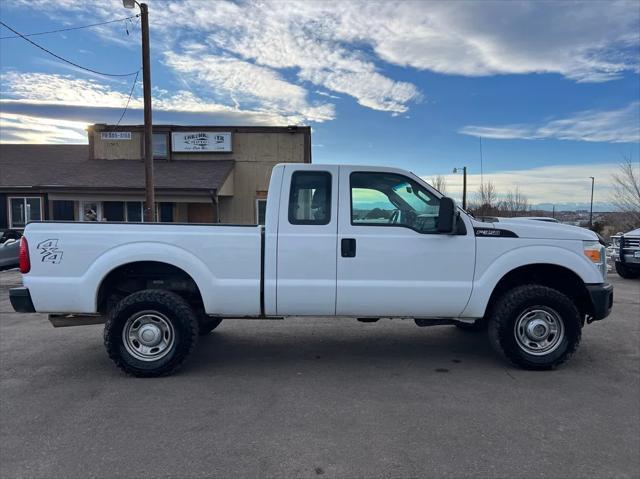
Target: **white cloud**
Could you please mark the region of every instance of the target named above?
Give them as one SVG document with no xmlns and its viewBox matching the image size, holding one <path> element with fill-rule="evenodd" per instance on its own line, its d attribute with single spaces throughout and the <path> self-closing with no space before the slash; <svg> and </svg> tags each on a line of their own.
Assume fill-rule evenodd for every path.
<svg viewBox="0 0 640 479">
<path fill-rule="evenodd" d="M 637 47 L 640 42 L 638 27 L 640 14 L 633 2 L 512 2 L 496 1 L 474 2 L 333 1 L 251 2 L 216 2 L 203 9 L 199 0 L 167 4 L 155 14 L 155 25 L 164 31 L 176 31 L 177 27 L 192 32 L 209 33 L 212 44 L 247 59 L 276 68 L 328 69 L 334 72 L 370 72 L 376 57 L 392 64 L 443 73 L 472 76 L 516 73 L 556 73 L 577 81 L 604 81 L 616 78 L 624 71 L 638 71 Z"/>
<path fill-rule="evenodd" d="M 446 74 L 473 76 L 504 74 L 556 73 L 577 82 L 597 82 L 615 79 L 627 72 L 640 72 L 637 52 L 640 45 L 640 11 L 633 2 L 566 2 L 442 1 L 420 2 L 394 1 L 251 1 L 220 0 L 215 2 L 150 0 L 150 21 L 154 51 L 166 52 L 167 65 L 173 70 L 175 81 L 196 80 L 197 89 L 186 88 L 173 96 L 197 100 L 186 104 L 214 111 L 249 111 L 249 115 L 271 116 L 290 123 L 330 120 L 336 116 L 332 104 L 309 101 L 309 84 L 329 95 L 349 95 L 364 107 L 398 115 L 406 112 L 423 95 L 414 84 L 393 78 L 397 66 Z M 28 12 L 34 8 L 68 24 L 113 19 L 120 7 L 119 2 L 91 2 L 81 4 L 74 0 L 5 0 L 2 6 Z M 528 124 L 482 131 L 499 137 L 512 135 L 579 138 L 591 141 L 620 141 L 594 139 L 611 135 L 577 130 L 573 124 L 555 123 L 532 129 Z M 94 30 L 103 39 L 128 45 L 131 53 L 138 50 L 137 36 L 123 37 L 123 25 L 116 23 Z M 101 92 L 95 86 L 90 89 L 104 101 L 117 103 L 129 90 Z M 54 101 L 67 101 L 53 88 L 48 89 Z M 182 108 L 168 97 L 159 99 L 173 108 Z M 137 62 L 133 54 L 126 59 Z M 584 125 L 588 118 L 578 120 Z"/>
<path fill-rule="evenodd" d="M 128 94 L 113 90 L 109 85 L 101 84 L 94 80 L 79 79 L 68 75 L 33 73 L 20 73 L 11 71 L 3 74 L 3 88 L 2 95 L 4 100 L 18 99 L 32 103 L 44 103 L 82 105 L 89 105 L 103 107 L 124 107 L 128 98 Z M 131 105 L 134 108 L 139 100 L 132 98 Z M 130 88 L 130 83 L 128 87 L 123 85 L 123 89 Z"/>
<path fill-rule="evenodd" d="M 65 75 L 34 73 L 21 74 L 9 72 L 3 76 L 2 98 L 0 105 L 6 109 L 8 105 L 22 106 L 27 105 L 52 106 L 50 105 L 115 109 L 121 111 L 127 103 L 128 93 L 115 90 L 109 85 L 105 85 L 93 80 L 78 79 Z M 189 91 L 179 90 L 173 93 L 158 88 L 154 92 L 153 107 L 155 112 L 174 112 L 197 113 L 220 116 L 236 124 L 269 125 L 278 124 L 282 125 L 303 123 L 312 117 L 317 121 L 332 118 L 333 110 L 331 106 L 313 107 L 305 104 L 303 92 L 298 92 L 299 110 L 280 107 L 265 108 L 264 103 L 258 108 L 248 108 L 244 109 L 204 99 Z M 140 88 L 136 88 L 129 104 L 130 111 L 143 109 L 143 100 L 140 94 Z M 130 85 L 122 85 L 123 89 L 130 90 Z M 276 80 L 272 86 L 280 86 Z M 100 121 L 99 117 L 92 121 Z"/>
<path fill-rule="evenodd" d="M 479 126 L 471 125 L 461 128 L 459 132 L 466 135 L 495 139 L 541 139 L 550 138 L 564 140 L 622 143 L 629 142 L 640 142 L 640 102 L 636 101 L 621 109 L 604 111 L 590 110 L 579 112 L 570 117 L 548 121 L 540 125 L 522 124 L 499 126 Z"/>
<path fill-rule="evenodd" d="M 329 104 L 311 105 L 307 99 L 307 90 L 285 80 L 274 70 L 231 57 L 210 55 L 203 52 L 202 47 L 188 49 L 181 54 L 165 52 L 165 62 L 180 75 L 187 75 L 194 81 L 217 97 L 229 102 L 233 95 L 269 111 L 285 116 L 299 117 L 309 121 L 319 122 L 334 119 L 333 105 Z"/>
<path fill-rule="evenodd" d="M 87 143 L 87 132 L 86 134 L 87 123 L 75 121 L 62 120 L 58 118 L 46 118 L 0 112 L 0 142 L 7 143 Z"/>
<path fill-rule="evenodd" d="M 504 195 L 517 186 L 522 193 L 526 195 L 533 204 L 544 203 L 588 203 L 590 199 L 591 185 L 590 175 L 595 177 L 594 202 L 610 202 L 612 184 L 611 175 L 617 168 L 617 164 L 578 164 L 576 165 L 563 165 L 545 166 L 522 170 L 504 170 L 484 174 L 484 181 L 491 181 L 495 184 L 498 195 Z M 447 194 L 461 201 L 462 193 L 462 174 L 449 174 L 444 176 L 447 186 Z M 479 188 L 481 178 L 479 174 L 469 174 L 467 179 L 468 199 L 473 201 Z M 429 183 L 433 175 L 422 175 L 423 179 Z"/>
<path fill-rule="evenodd" d="M 321 96 L 323 96 L 334 99 L 340 99 L 340 96 L 336 95 L 333 95 L 327 92 L 319 90 L 316 90 L 315 93 Z"/>
</svg>

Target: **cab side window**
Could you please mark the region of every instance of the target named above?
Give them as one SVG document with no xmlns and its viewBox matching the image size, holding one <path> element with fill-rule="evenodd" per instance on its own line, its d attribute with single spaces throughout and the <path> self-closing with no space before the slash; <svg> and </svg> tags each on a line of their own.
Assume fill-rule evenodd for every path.
<svg viewBox="0 0 640 479">
<path fill-rule="evenodd" d="M 297 171 L 292 174 L 289 202 L 288 216 L 290 224 L 311 225 L 325 225 L 329 223 L 331 218 L 331 174 L 327 172 L 317 171 Z"/>
<path fill-rule="evenodd" d="M 440 199 L 413 180 L 400 174 L 377 172 L 353 172 L 350 177 L 351 199 L 351 224 L 355 226 L 359 225 L 376 226 L 397 226 L 409 228 L 420 233 L 431 234 L 437 233 L 437 227 Z"/>
</svg>

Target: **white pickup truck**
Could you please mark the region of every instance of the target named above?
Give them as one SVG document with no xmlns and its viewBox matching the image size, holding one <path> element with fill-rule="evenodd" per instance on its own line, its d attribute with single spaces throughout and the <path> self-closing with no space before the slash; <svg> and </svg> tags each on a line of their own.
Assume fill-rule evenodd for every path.
<svg viewBox="0 0 640 479">
<path fill-rule="evenodd" d="M 274 168 L 270 182 L 265 226 L 37 222 L 27 225 L 19 254 L 24 287 L 11 289 L 10 298 L 15 311 L 47 313 L 55 327 L 105 322 L 104 341 L 109 357 L 126 372 L 138 376 L 167 375 L 183 364 L 193 350 L 199 334 L 207 334 L 225 318 L 275 319 L 290 316 L 327 316 L 350 317 L 368 322 L 383 318 L 412 318 L 418 326 L 453 324 L 470 331 L 488 327 L 491 344 L 512 363 L 528 369 L 550 369 L 567 360 L 578 347 L 584 324 L 607 317 L 613 304 L 613 287 L 606 282 L 605 248 L 594 233 L 581 228 L 537 221 L 479 222 L 417 176 L 396 168 L 333 165 L 283 164 Z"/>
</svg>

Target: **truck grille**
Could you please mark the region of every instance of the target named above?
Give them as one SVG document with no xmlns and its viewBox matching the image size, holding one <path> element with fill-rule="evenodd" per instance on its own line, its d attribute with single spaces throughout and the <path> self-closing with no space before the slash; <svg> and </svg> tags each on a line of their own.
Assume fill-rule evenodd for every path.
<svg viewBox="0 0 640 479">
<path fill-rule="evenodd" d="M 640 238 L 624 238 L 623 248 L 626 250 L 627 249 L 640 249 Z"/>
</svg>

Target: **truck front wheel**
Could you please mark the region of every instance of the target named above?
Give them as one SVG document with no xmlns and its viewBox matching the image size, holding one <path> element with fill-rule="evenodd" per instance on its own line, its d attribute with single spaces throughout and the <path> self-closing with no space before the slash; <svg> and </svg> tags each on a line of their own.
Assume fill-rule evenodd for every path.
<svg viewBox="0 0 640 479">
<path fill-rule="evenodd" d="M 525 285 L 510 290 L 501 297 L 496 304 L 489 322 L 489 336 L 493 347 L 509 361 L 525 369 L 538 370 L 552 369 L 568 360 L 578 347 L 581 337 L 581 324 L 580 315 L 574 303 L 564 294 L 554 289 L 539 285 Z"/>
<path fill-rule="evenodd" d="M 144 290 L 132 294 L 121 300 L 112 311 L 104 329 L 104 343 L 109 356 L 119 368 L 132 375 L 140 377 L 148 377 L 169 375 L 182 366 L 194 349 L 197 341 L 199 330 L 197 318 L 193 310 L 183 298 L 173 292 L 162 290 Z"/>
</svg>

